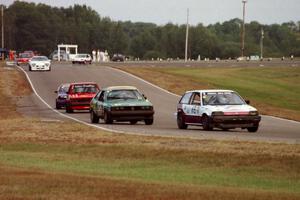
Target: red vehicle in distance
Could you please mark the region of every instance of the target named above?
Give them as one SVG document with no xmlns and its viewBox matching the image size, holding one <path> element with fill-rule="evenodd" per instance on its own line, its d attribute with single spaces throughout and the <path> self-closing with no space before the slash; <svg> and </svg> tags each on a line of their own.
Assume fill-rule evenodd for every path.
<svg viewBox="0 0 300 200">
<path fill-rule="evenodd" d="M 33 55 L 30 53 L 20 53 L 17 59 L 16 58 L 17 64 L 17 65 L 24 64 L 28 64 L 28 63 L 31 57 L 32 59 Z"/>
<path fill-rule="evenodd" d="M 90 102 L 100 89 L 96 82 L 80 82 L 78 83 L 71 83 L 69 87 L 69 89 L 67 93 L 66 107 L 66 111 L 67 113 L 71 113 L 75 110 L 89 110 L 90 108 Z"/>
</svg>

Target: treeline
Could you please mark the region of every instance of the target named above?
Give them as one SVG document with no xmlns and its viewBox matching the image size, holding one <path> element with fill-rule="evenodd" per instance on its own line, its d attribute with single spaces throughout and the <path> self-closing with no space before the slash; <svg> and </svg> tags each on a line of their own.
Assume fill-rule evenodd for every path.
<svg viewBox="0 0 300 200">
<path fill-rule="evenodd" d="M 163 26 L 159 26 L 151 23 L 138 23 L 114 21 L 107 17 L 102 17 L 90 7 L 77 5 L 67 8 L 63 8 L 51 7 L 47 5 L 15 1 L 13 4 L 5 8 L 5 48 L 21 51 L 26 50 L 35 50 L 48 56 L 60 43 L 69 44 L 79 44 L 79 52 L 90 52 L 94 49 L 107 50 L 110 54 L 115 53 L 122 53 L 128 56 L 137 57 L 143 59 L 158 58 L 184 58 L 185 46 L 185 37 L 186 25 L 167 24 Z M 218 23 L 206 26 L 200 24 L 190 27 L 189 44 L 188 54 L 190 59 L 197 59 L 199 54 L 202 57 L 216 58 L 235 58 L 240 56 L 241 27 L 242 21 L 239 19 L 233 19 L 222 23 Z M 281 24 L 263 25 L 257 22 L 246 23 L 245 51 L 245 55 L 260 55 L 260 49 L 261 27 L 264 31 L 264 57 L 276 57 L 293 55 L 300 56 L 300 22 L 290 22 Z"/>
</svg>

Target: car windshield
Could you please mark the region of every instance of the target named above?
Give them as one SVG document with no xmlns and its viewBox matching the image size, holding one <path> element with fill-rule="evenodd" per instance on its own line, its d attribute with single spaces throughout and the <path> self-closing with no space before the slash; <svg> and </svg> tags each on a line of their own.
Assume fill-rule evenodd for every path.
<svg viewBox="0 0 300 200">
<path fill-rule="evenodd" d="M 94 93 L 98 92 L 98 87 L 97 89 L 96 85 L 90 84 L 87 84 L 83 85 L 74 85 L 73 88 L 73 93 Z"/>
<path fill-rule="evenodd" d="M 62 85 L 59 91 L 59 92 L 66 93 L 67 93 L 69 89 L 69 85 L 63 85 L 63 87 Z"/>
<path fill-rule="evenodd" d="M 108 93 L 107 98 L 108 100 L 121 99 L 125 99 L 123 100 L 130 99 L 135 99 L 142 100 L 143 98 L 143 96 L 136 90 L 113 90 Z"/>
<path fill-rule="evenodd" d="M 78 58 L 84 58 L 88 56 L 84 54 L 83 54 L 79 54 L 75 56 Z"/>
<path fill-rule="evenodd" d="M 30 60 L 35 61 L 47 61 L 48 59 L 48 58 L 44 56 L 40 56 L 38 57 L 32 57 L 32 59 Z"/>
<path fill-rule="evenodd" d="M 246 103 L 244 101 L 237 93 L 233 92 L 205 92 L 207 93 L 203 93 L 202 97 L 203 101 L 203 105 L 241 105 Z"/>
</svg>

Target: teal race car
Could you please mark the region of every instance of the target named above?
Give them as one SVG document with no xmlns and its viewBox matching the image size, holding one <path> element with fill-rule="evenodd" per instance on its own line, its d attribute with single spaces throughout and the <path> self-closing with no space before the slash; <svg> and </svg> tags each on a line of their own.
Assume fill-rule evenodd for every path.
<svg viewBox="0 0 300 200">
<path fill-rule="evenodd" d="M 111 124 L 115 121 L 127 121 L 131 124 L 135 124 L 139 121 L 144 121 L 146 125 L 152 125 L 154 120 L 154 111 L 152 103 L 142 94 L 141 94 L 136 87 L 128 86 L 115 86 L 111 87 L 105 88 L 98 92 L 96 96 L 91 100 L 90 107 L 90 117 L 91 123 L 99 123 L 99 118 L 103 119 L 106 124 Z"/>
</svg>

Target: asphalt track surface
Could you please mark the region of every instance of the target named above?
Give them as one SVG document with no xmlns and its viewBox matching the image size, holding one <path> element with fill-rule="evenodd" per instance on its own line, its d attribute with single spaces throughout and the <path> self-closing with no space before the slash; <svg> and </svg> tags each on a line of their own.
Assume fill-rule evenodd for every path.
<svg viewBox="0 0 300 200">
<path fill-rule="evenodd" d="M 111 125 L 104 124 L 102 120 L 96 126 L 107 130 L 119 131 L 123 133 L 163 136 L 196 138 L 201 139 L 243 140 L 296 143 L 300 143 L 300 123 L 293 121 L 263 115 L 258 132 L 254 133 L 247 132 L 247 130 L 235 129 L 228 131 L 223 131 L 216 129 L 213 131 L 204 131 L 201 127 L 191 126 L 186 130 L 180 130 L 177 128 L 175 115 L 176 111 L 176 107 L 180 97 L 157 87 L 136 77 L 110 66 L 122 66 L 122 64 L 116 63 L 108 63 L 103 66 L 97 65 L 73 65 L 69 63 L 53 63 L 51 72 L 29 72 L 27 66 L 22 66 L 22 68 L 28 76 L 36 93 L 19 101 L 19 110 L 25 115 L 40 117 L 44 120 L 53 121 L 59 120 L 61 121 L 68 120 L 66 116 L 86 124 L 90 124 L 89 112 L 78 112 L 67 114 L 64 109 L 55 111 L 55 101 L 56 95 L 54 92 L 61 83 L 72 82 L 93 81 L 98 83 L 100 87 L 114 86 L 119 85 L 128 85 L 135 86 L 143 93 L 144 93 L 153 104 L 155 109 L 154 124 L 149 126 L 141 122 L 135 125 L 131 125 L 128 123 L 120 123 L 116 122 Z M 155 67 L 153 63 L 143 63 L 139 65 L 147 65 Z M 290 64 L 299 67 L 299 62 Z M 172 66 L 172 62 L 164 65 Z M 129 63 L 125 65 L 133 65 Z M 51 108 L 46 105 L 47 103 Z M 208 66 L 205 63 L 203 65 Z"/>
</svg>

